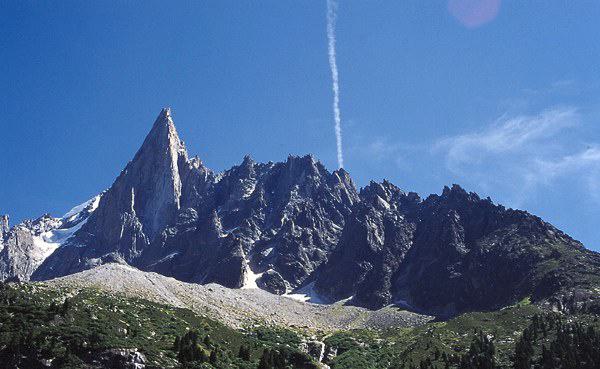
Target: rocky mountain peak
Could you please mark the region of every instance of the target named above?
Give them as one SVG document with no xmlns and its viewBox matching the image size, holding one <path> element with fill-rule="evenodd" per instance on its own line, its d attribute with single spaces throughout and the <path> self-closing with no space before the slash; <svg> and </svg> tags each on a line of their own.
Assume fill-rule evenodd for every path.
<svg viewBox="0 0 600 369">
<path fill-rule="evenodd" d="M 241 166 L 246 167 L 251 167 L 255 165 L 256 163 L 253 158 L 249 155 L 248 154 L 244 156 Z"/>
<path fill-rule="evenodd" d="M 166 153 L 170 156 L 176 158 L 180 156 L 184 156 L 187 162 L 187 154 L 184 143 L 180 139 L 172 118 L 170 108 L 163 108 L 156 119 L 151 130 L 146 137 L 141 147 L 136 154 L 132 162 L 134 162 L 144 156 L 149 154 L 149 151 L 158 151 L 163 154 Z"/>
<path fill-rule="evenodd" d="M 194 156 L 194 157 L 190 159 L 190 166 L 197 169 L 203 167 L 204 165 L 202 161 L 198 156 Z"/>
<path fill-rule="evenodd" d="M 245 155 L 242 162 L 239 166 L 236 167 L 237 171 L 237 174 L 242 177 L 249 178 L 255 177 L 255 169 L 256 163 L 249 155 Z"/>
<path fill-rule="evenodd" d="M 9 215 L 4 215 L 0 216 L 0 239 L 1 239 L 3 234 L 8 233 L 9 229 L 10 231 L 9 220 Z"/>
<path fill-rule="evenodd" d="M 131 208 L 140 220 L 146 234 L 151 237 L 164 228 L 169 222 L 173 220 L 177 211 L 180 207 L 180 198 L 182 189 L 181 170 L 189 165 L 188 158 L 184 143 L 180 139 L 176 130 L 169 108 L 164 108 L 160 113 L 155 121 L 151 130 L 133 159 L 127 166 L 122 174 L 116 181 L 103 199 L 107 202 L 114 198 L 120 213 L 131 213 Z"/>
<path fill-rule="evenodd" d="M 360 190 L 360 197 L 365 206 L 371 206 L 378 210 L 395 209 L 399 210 L 402 212 L 409 212 L 414 211 L 421 200 L 418 194 L 411 192 L 407 193 L 387 180 L 383 180 L 381 183 L 372 181 L 365 187 Z"/>
<path fill-rule="evenodd" d="M 354 188 L 356 187 L 354 184 L 352 179 L 349 173 L 343 168 L 340 168 L 333 171 L 332 175 L 338 178 L 338 182 L 343 183 L 350 186 Z"/>
<path fill-rule="evenodd" d="M 445 186 L 440 197 L 442 201 L 451 202 L 477 202 L 481 200 L 481 199 L 476 193 L 472 192 L 468 192 L 459 185 L 454 183 L 451 187 Z"/>
<path fill-rule="evenodd" d="M 324 166 L 313 155 L 309 154 L 304 156 L 296 156 L 292 155 L 288 156 L 286 163 L 286 167 L 290 173 L 310 175 L 314 176 L 323 174 L 327 172 Z"/>
<path fill-rule="evenodd" d="M 378 197 L 388 202 L 392 200 L 392 197 L 396 197 L 405 193 L 401 189 L 392 184 L 386 180 L 380 183 L 372 181 L 365 187 L 360 190 L 360 195 L 363 200 L 371 201 Z"/>
<path fill-rule="evenodd" d="M 170 109 L 164 108 L 159 114 L 140 148 L 112 185 L 102 196 L 96 209 L 74 239 L 52 255 L 36 273 L 35 278 L 44 278 L 48 275 L 64 275 L 70 272 L 89 268 L 99 263 L 115 260 L 130 262 L 140 255 L 167 227 L 176 223 L 180 209 L 184 190 L 186 194 L 185 201 L 196 203 L 202 186 L 184 186 L 184 180 L 189 178 L 196 182 L 210 182 L 210 174 L 204 170 L 199 160 L 189 162 L 184 143 L 180 139 L 172 118 Z M 85 244 L 87 248 L 67 247 Z"/>
</svg>

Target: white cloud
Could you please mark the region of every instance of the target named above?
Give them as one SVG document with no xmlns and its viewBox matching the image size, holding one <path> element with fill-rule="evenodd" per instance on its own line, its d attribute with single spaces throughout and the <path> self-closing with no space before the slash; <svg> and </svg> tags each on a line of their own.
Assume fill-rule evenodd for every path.
<svg viewBox="0 0 600 369">
<path fill-rule="evenodd" d="M 353 151 L 356 151 L 360 156 L 364 156 L 368 161 L 373 160 L 380 163 L 384 162 L 389 164 L 393 164 L 396 168 L 409 171 L 414 163 L 412 162 L 417 154 L 417 157 L 422 155 L 424 147 L 415 144 L 411 144 L 404 142 L 393 142 L 387 137 L 375 137 L 370 142 L 357 144 Z"/>
<path fill-rule="evenodd" d="M 584 150 L 574 154 L 568 155 L 554 161 L 550 161 L 542 159 L 536 160 L 538 181 L 549 184 L 555 179 L 562 177 L 569 176 L 577 180 L 583 180 L 591 196 L 596 200 L 600 201 L 600 146 L 595 145 L 589 147 Z"/>
<path fill-rule="evenodd" d="M 552 162 L 541 160 L 538 161 L 539 170 L 545 173 L 548 178 L 559 176 L 571 172 L 576 172 L 585 169 L 589 169 L 600 163 L 600 147 L 594 146 L 595 147 L 590 147 L 576 154 L 565 156 L 558 161 Z"/>
<path fill-rule="evenodd" d="M 534 115 L 503 116 L 480 131 L 453 136 L 438 140 L 434 145 L 433 154 L 444 154 L 446 167 L 449 171 L 463 180 L 487 191 L 506 194 L 505 198 L 515 206 L 519 206 L 536 193 L 541 186 L 550 186 L 560 180 L 570 180 L 570 187 L 582 184 L 592 198 L 600 201 L 600 145 L 592 144 L 585 145 L 573 133 L 581 127 L 581 118 L 576 109 L 568 107 L 546 110 Z"/>
<path fill-rule="evenodd" d="M 545 111 L 533 116 L 523 115 L 510 118 L 503 116 L 481 132 L 458 135 L 440 140 L 434 146 L 434 151 L 444 151 L 449 169 L 456 171 L 460 170 L 461 165 L 481 162 L 486 156 L 502 154 L 511 154 L 527 151 L 555 135 L 566 128 L 576 126 L 578 122 L 578 116 L 575 108 L 558 108 Z"/>
</svg>

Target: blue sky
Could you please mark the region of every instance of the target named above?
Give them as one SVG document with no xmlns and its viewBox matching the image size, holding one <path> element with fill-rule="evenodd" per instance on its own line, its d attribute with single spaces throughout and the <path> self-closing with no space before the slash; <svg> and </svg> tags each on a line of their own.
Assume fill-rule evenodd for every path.
<svg viewBox="0 0 600 369">
<path fill-rule="evenodd" d="M 327 58 L 325 1 L 206 1 L 166 3 L 154 1 L 102 2 L 98 1 L 1 1 L 0 7 L 0 212 L 9 213 L 15 221 L 49 212 L 57 216 L 108 187 L 134 154 L 162 106 L 171 106 L 178 129 L 191 154 L 198 154 L 208 166 L 218 171 L 239 163 L 246 153 L 261 161 L 282 161 L 290 154 L 313 153 L 332 170 L 336 165 L 330 73 Z M 360 186 L 386 177 L 404 189 L 424 194 L 441 192 L 442 186 L 455 183 L 508 206 L 524 209 L 543 217 L 590 247 L 600 251 L 600 80 L 599 1 L 528 1 L 473 0 L 341 1 L 338 8 L 337 45 L 345 166 Z M 484 9 L 472 17 L 467 8 L 483 2 Z"/>
</svg>

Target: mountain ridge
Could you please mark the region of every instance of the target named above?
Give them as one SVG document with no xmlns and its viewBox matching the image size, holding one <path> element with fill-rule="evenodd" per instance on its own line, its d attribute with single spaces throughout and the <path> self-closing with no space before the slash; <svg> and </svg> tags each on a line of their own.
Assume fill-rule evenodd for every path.
<svg viewBox="0 0 600 369">
<path fill-rule="evenodd" d="M 376 309 L 393 303 L 432 315 L 451 316 L 465 311 L 498 309 L 527 297 L 558 309 L 588 309 L 598 303 L 600 256 L 548 223 L 524 211 L 507 209 L 456 185 L 423 199 L 413 192 L 405 192 L 388 181 L 372 182 L 358 191 L 347 171 L 340 169 L 330 172 L 312 156 L 290 156 L 282 163 L 257 163 L 247 155 L 239 165 L 216 175 L 196 157 L 190 159 L 174 125 L 170 109 L 164 108 L 160 113 L 140 148 L 109 189 L 102 193 L 95 209 L 87 214 L 85 222 L 38 265 L 31 265 L 19 274 L 9 270 L 0 277 L 44 280 L 75 273 L 109 262 L 118 262 L 192 283 L 218 283 L 231 288 L 248 287 L 250 283 L 275 294 L 289 293 L 311 283 L 324 300 L 336 301 L 348 298 L 350 304 Z M 7 232 L 3 223 L 3 249 L 0 253 L 0 268 L 27 258 L 28 248 L 17 247 L 15 226 Z M 22 256 L 1 259 L 9 250 Z"/>
</svg>

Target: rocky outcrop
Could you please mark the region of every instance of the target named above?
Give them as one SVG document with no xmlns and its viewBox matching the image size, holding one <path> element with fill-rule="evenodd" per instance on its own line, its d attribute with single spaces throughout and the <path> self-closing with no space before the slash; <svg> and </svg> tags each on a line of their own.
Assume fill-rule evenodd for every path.
<svg viewBox="0 0 600 369">
<path fill-rule="evenodd" d="M 4 215 L 0 216 L 0 239 L 4 237 L 2 236 L 10 231 L 9 220 L 9 216 L 7 215 Z M 1 241 L 0 243 L 1 245 Z"/>
<path fill-rule="evenodd" d="M 375 308 L 387 305 L 393 302 L 392 291 L 393 276 L 413 244 L 414 234 L 416 228 L 417 216 L 416 212 L 421 199 L 414 193 L 405 193 L 387 181 L 381 184 L 372 183 L 361 191 L 361 201 L 355 205 L 343 231 L 337 248 L 332 255 L 328 264 L 320 271 L 315 285 L 317 292 L 335 301 L 352 297 L 355 304 Z"/>
<path fill-rule="evenodd" d="M 7 215 L 3 215 L 1 216 L 0 217 L 0 252 L 4 249 L 5 245 L 5 238 L 7 238 L 10 230 L 9 221 L 9 216 Z"/>
<path fill-rule="evenodd" d="M 44 260 L 49 255 L 56 249 L 56 243 L 52 242 L 53 231 L 62 225 L 61 220 L 47 214 L 33 221 L 26 221 L 14 227 L 5 234 L 5 240 L 4 247 L 0 253 L 0 279 L 12 281 L 27 281 L 35 270 Z"/>
<path fill-rule="evenodd" d="M 269 270 L 264 272 L 261 276 L 257 281 L 257 286 L 260 288 L 277 295 L 284 295 L 287 291 L 287 285 L 285 279 L 277 271 Z"/>
<path fill-rule="evenodd" d="M 299 346 L 299 350 L 309 355 L 314 360 L 318 363 L 320 363 L 323 361 L 325 352 L 325 344 L 322 342 L 315 339 L 309 340 L 303 339 Z"/>
<path fill-rule="evenodd" d="M 21 223 L 4 233 L 4 246 L 0 251 L 0 280 L 10 280 L 27 281 L 43 262 L 58 248 L 72 237 L 85 223 L 90 215 L 94 211 L 100 195 L 76 207 L 61 218 L 54 218 L 47 214 L 33 221 L 27 220 Z"/>
<path fill-rule="evenodd" d="M 0 253 L 0 279 L 7 281 L 21 281 L 28 280 L 31 275 L 43 260 L 37 260 L 35 256 L 36 252 L 32 232 L 27 228 L 18 226 L 14 228 L 12 232 L 8 232 L 4 245 L 4 247 Z"/>
<path fill-rule="evenodd" d="M 100 364 L 102 368 L 125 369 L 145 369 L 147 360 L 144 354 L 135 349 L 111 349 L 99 353 L 99 360 L 92 360 L 92 364 Z"/>
<path fill-rule="evenodd" d="M 361 202 L 355 207 L 351 219 L 347 223 L 337 249 L 317 277 L 316 291 L 333 300 L 352 297 L 351 303 L 376 309 L 393 302 L 410 309 L 440 316 L 454 315 L 464 311 L 497 309 L 531 296 L 534 301 L 543 301 L 564 289 L 567 281 L 579 281 L 569 286 L 586 285 L 589 291 L 593 291 L 599 280 L 591 275 L 600 271 L 599 255 L 584 249 L 581 244 L 542 220 L 525 212 L 505 208 L 464 190 L 455 184 L 452 188 L 446 187 L 441 196 L 433 195 L 421 202 L 415 194 L 405 194 L 389 183 L 368 185 L 361 193 Z M 552 278 L 562 281 L 553 285 Z M 570 268 L 565 265 L 580 266 Z"/>
</svg>

